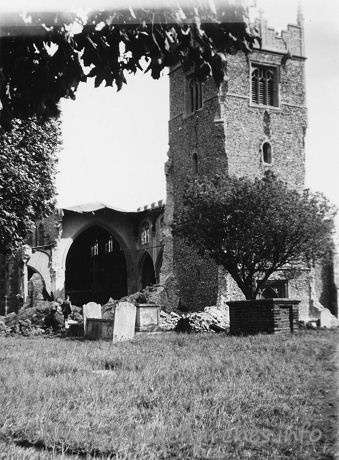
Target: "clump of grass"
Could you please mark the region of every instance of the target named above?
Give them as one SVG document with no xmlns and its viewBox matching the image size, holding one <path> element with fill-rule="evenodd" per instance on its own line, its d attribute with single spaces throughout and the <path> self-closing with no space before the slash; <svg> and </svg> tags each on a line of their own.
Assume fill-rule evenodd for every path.
<svg viewBox="0 0 339 460">
<path fill-rule="evenodd" d="M 165 335 L 143 337 L 129 343 L 86 342 L 57 339 L 52 341 L 39 338 L 20 338 L 0 339 L 3 360 L 0 370 L 0 433 L 8 439 L 26 441 L 34 445 L 38 443 L 53 452 L 123 458 L 259 458 L 300 459 L 325 458 L 333 445 L 333 428 L 335 424 L 332 396 L 334 372 L 333 356 L 336 336 L 335 332 L 317 331 L 295 335 L 277 336 L 233 337 L 210 335 Z"/>
</svg>

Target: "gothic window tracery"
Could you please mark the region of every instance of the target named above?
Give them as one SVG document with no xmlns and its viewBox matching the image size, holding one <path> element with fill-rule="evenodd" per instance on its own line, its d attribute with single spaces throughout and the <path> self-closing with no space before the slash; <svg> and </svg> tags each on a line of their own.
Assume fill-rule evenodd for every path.
<svg viewBox="0 0 339 460">
<path fill-rule="evenodd" d="M 202 107 L 202 83 L 194 78 L 186 78 L 185 107 L 186 116 L 194 113 Z"/>
<path fill-rule="evenodd" d="M 141 229 L 140 240 L 141 238 L 141 244 L 144 245 L 149 243 L 150 241 L 150 228 L 149 223 L 144 223 Z"/>
<path fill-rule="evenodd" d="M 278 106 L 278 89 L 277 68 L 252 64 L 251 81 L 251 97 L 252 103 L 260 105 L 271 106 Z"/>
<path fill-rule="evenodd" d="M 97 256 L 99 252 L 99 247 L 98 240 L 94 240 L 96 241 L 91 245 L 91 257 Z"/>
<path fill-rule="evenodd" d="M 108 240 L 105 243 L 105 253 L 109 253 L 108 254 L 113 252 L 113 239 L 111 235 Z"/>
</svg>

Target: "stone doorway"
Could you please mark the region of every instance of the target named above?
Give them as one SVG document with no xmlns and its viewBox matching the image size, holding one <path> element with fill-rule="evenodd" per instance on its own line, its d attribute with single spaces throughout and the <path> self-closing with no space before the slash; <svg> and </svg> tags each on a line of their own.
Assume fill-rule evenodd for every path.
<svg viewBox="0 0 339 460">
<path fill-rule="evenodd" d="M 103 304 L 107 302 L 111 296 L 114 299 L 119 299 L 127 294 L 127 272 L 125 255 L 118 242 L 109 232 L 98 226 L 93 226 L 82 233 L 75 239 L 67 255 L 66 263 L 65 290 L 65 294 L 70 296 L 72 303 L 76 305 L 82 305 L 88 302 L 92 301 Z"/>
</svg>

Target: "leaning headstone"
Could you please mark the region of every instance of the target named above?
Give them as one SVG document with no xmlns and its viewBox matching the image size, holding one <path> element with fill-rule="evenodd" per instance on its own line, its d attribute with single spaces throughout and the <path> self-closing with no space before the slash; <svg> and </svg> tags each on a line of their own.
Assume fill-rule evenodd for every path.
<svg viewBox="0 0 339 460">
<path fill-rule="evenodd" d="M 114 322 L 113 329 L 113 342 L 117 342 L 125 340 L 133 339 L 135 333 L 136 311 L 136 306 L 129 302 L 120 302 L 116 305 L 115 312 Z"/>
<path fill-rule="evenodd" d="M 86 326 L 87 318 L 94 318 L 101 319 L 102 317 L 101 309 L 101 305 L 94 302 L 90 302 L 84 305 L 83 306 L 83 313 L 84 333 L 86 337 Z"/>
<path fill-rule="evenodd" d="M 325 308 L 324 309 L 320 311 L 320 327 L 323 327 L 331 329 L 331 328 L 335 328 L 339 326 L 339 320 L 331 313 L 329 309 Z"/>
</svg>

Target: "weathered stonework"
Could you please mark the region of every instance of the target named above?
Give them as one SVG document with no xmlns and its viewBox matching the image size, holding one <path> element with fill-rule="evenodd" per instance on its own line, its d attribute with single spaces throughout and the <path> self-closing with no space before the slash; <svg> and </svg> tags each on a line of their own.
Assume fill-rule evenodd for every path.
<svg viewBox="0 0 339 460">
<path fill-rule="evenodd" d="M 141 290 L 146 279 L 154 283 L 160 283 L 160 271 L 163 254 L 163 223 L 164 205 L 160 202 L 137 212 L 125 212 L 116 210 L 100 203 L 94 203 L 56 211 L 53 215 L 39 222 L 27 241 L 32 249 L 32 253 L 27 263 L 29 278 L 34 279 L 30 283 L 26 281 L 29 292 L 25 296 L 22 281 L 22 263 L 19 256 L 10 257 L 7 261 L 0 259 L 0 314 L 5 313 L 5 305 L 7 301 L 8 312 L 17 310 L 19 306 L 17 295 L 21 296 L 26 304 L 34 302 L 35 298 L 63 298 L 67 295 L 71 295 L 71 299 L 77 306 L 79 298 L 80 305 L 93 300 L 103 303 L 109 301 L 110 291 L 109 283 L 114 284 L 114 276 L 119 276 L 119 270 L 126 270 L 125 290 L 120 297 Z M 85 273 L 90 283 L 94 280 L 94 276 L 105 279 L 109 276 L 107 289 L 101 289 L 101 294 L 83 282 L 81 288 L 84 292 L 82 297 L 76 290 L 69 281 L 69 272 L 67 278 L 67 262 L 72 249 L 79 237 L 92 229 L 105 232 L 108 238 L 112 236 L 114 245 L 119 245 L 118 253 L 124 254 L 125 267 L 115 267 L 115 272 L 103 273 L 103 267 L 110 271 L 110 263 L 103 264 L 102 268 L 98 267 L 95 274 Z M 74 260 L 72 270 L 81 272 L 83 263 L 82 255 Z M 109 258 L 109 253 L 102 244 L 99 249 L 102 258 Z M 142 230 L 147 228 L 147 238 L 142 241 Z M 82 252 L 89 253 L 91 249 L 90 245 L 85 245 Z M 93 267 L 89 266 L 89 271 L 94 271 L 95 264 L 93 259 Z M 96 237 L 95 230 L 93 230 L 93 244 Z M 73 278 L 78 276 L 73 272 Z M 120 292 L 114 289 L 110 292 Z"/>
<path fill-rule="evenodd" d="M 289 25 L 287 30 L 278 36 L 262 17 L 257 23 L 262 39 L 262 47 L 247 55 L 241 52 L 228 56 L 225 83 L 218 89 L 211 79 L 202 85 L 202 106 L 187 112 L 187 79 L 180 66 L 170 70 L 170 107 L 168 160 L 165 167 L 167 190 L 166 207 L 160 202 L 135 213 L 118 211 L 100 203 L 94 203 L 57 211 L 54 215 L 37 224 L 28 241 L 34 252 L 27 263 L 29 277 L 35 272 L 35 285 L 42 285 L 47 294 L 63 298 L 67 293 L 67 260 L 78 239 L 91 228 L 99 228 L 114 238 L 123 254 L 126 266 L 126 293 L 130 294 L 141 289 L 149 280 L 160 285 L 154 296 L 157 304 L 167 310 L 202 310 L 207 306 L 216 305 L 226 307 L 228 300 L 243 300 L 243 294 L 230 275 L 210 260 L 202 259 L 180 239 L 172 236 L 171 225 L 181 206 L 186 179 L 194 175 L 211 176 L 218 174 L 240 177 L 262 177 L 268 169 L 296 189 L 303 189 L 305 174 L 305 137 L 307 125 L 307 112 L 305 104 L 304 46 L 302 17 L 298 17 L 298 25 Z M 311 270 L 303 266 L 296 275 L 286 269 L 274 274 L 272 281 L 287 280 L 285 296 L 300 299 L 299 314 L 301 319 L 319 315 L 323 305 L 337 315 L 337 288 L 339 284 L 339 255 L 335 251 L 325 262 Z M 9 312 L 19 308 L 17 295 L 22 293 L 22 264 L 18 258 L 13 257 L 6 260 L 0 258 L 0 315 L 4 312 L 6 303 Z M 262 105 L 253 102 L 251 83 L 251 70 L 260 64 L 275 69 L 276 81 L 275 105 Z M 263 145 L 268 141 L 273 149 L 271 162 L 264 162 Z M 149 268 L 146 277 L 144 272 L 146 264 Z M 100 277 L 107 276 L 102 269 Z"/>
<path fill-rule="evenodd" d="M 307 125 L 307 110 L 305 104 L 305 89 L 303 27 L 301 17 L 295 26 L 290 25 L 280 37 L 269 27 L 262 17 L 257 25 L 262 35 L 262 47 L 247 55 L 241 52 L 228 56 L 226 82 L 218 90 L 211 79 L 202 85 L 203 105 L 191 115 L 185 115 L 185 93 L 186 77 L 180 66 L 171 70 L 170 75 L 169 167 L 167 171 L 167 183 L 171 184 L 166 209 L 167 219 L 166 224 L 170 226 L 181 206 L 185 180 L 195 174 L 212 177 L 215 173 L 239 177 L 262 177 L 268 169 L 293 187 L 300 190 L 304 187 L 305 169 L 305 147 L 304 142 Z M 170 247 L 173 255 L 173 268 L 178 284 L 179 306 L 185 310 L 200 310 L 211 304 L 225 305 L 228 300 L 243 299 L 243 294 L 231 277 L 211 261 L 203 261 L 175 236 L 164 248 Z M 276 69 L 278 105 L 274 106 L 254 104 L 251 97 L 251 69 L 254 64 L 268 65 Z M 310 289 L 311 271 L 305 268 L 292 278 L 287 270 L 275 274 L 272 279 L 288 279 L 288 297 L 300 299 L 299 311 L 302 317 L 308 317 L 313 294 Z M 269 142 L 272 147 L 272 161 L 269 165 L 263 161 L 263 142 Z M 194 156 L 198 162 L 198 172 L 193 160 Z"/>
</svg>

